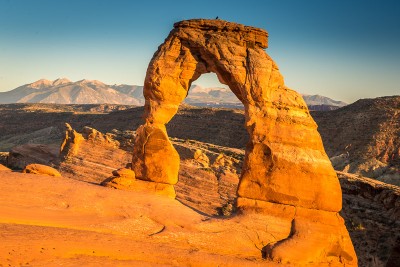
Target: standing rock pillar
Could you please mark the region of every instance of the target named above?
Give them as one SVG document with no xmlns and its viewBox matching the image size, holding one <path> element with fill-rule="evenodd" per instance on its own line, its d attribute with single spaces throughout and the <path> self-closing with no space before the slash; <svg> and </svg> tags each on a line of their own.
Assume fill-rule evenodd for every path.
<svg viewBox="0 0 400 267">
<path fill-rule="evenodd" d="M 153 125 L 149 123 L 141 126 L 137 130 L 137 134 L 133 154 L 133 161 L 132 168 L 137 178 L 142 180 L 173 185 L 178 182 L 179 163 L 180 159 L 178 154 L 169 140 L 166 132 L 165 127 Z"/>
</svg>

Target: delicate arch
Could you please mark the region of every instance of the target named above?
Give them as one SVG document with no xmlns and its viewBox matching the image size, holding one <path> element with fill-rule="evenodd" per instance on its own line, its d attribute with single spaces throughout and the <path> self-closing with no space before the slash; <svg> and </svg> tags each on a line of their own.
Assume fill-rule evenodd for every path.
<svg viewBox="0 0 400 267">
<path fill-rule="evenodd" d="M 148 67 L 144 86 L 145 106 L 145 131 L 138 132 L 151 136 L 140 139 L 141 147 L 149 146 L 143 140 L 159 139 L 159 147 L 150 149 L 152 155 L 145 160 L 146 151 L 135 149 L 133 161 L 133 168 L 139 179 L 171 184 L 176 183 L 179 167 L 179 157 L 168 140 L 165 126 L 176 113 L 180 104 L 185 98 L 192 82 L 205 73 L 214 72 L 221 83 L 226 84 L 244 105 L 246 116 L 246 127 L 250 135 L 250 139 L 246 152 L 246 157 L 238 192 L 241 199 L 240 203 L 248 202 L 252 199 L 332 211 L 339 211 L 341 207 L 341 192 L 336 175 L 325 152 L 315 124 L 301 96 L 295 92 L 285 87 L 283 79 L 276 64 L 264 51 L 267 46 L 267 33 L 259 29 L 221 21 L 193 20 L 176 23 L 168 37 L 155 54 Z M 162 158 L 171 158 L 165 165 L 157 162 L 158 155 Z"/>
<path fill-rule="evenodd" d="M 286 238 L 274 244 L 263 248 L 263 254 L 274 260 L 295 263 L 328 262 L 334 257 L 341 263 L 352 266 L 357 264 L 356 256 L 346 229 L 340 216 L 337 212 L 341 209 L 342 201 L 341 191 L 337 177 L 326 154 L 316 125 L 311 117 L 302 97 L 294 91 L 287 88 L 277 66 L 264 50 L 267 46 L 267 33 L 263 30 L 218 20 L 191 20 L 175 23 L 174 28 L 155 54 L 148 67 L 144 86 L 145 106 L 145 122 L 137 131 L 133 154 L 132 167 L 138 179 L 149 181 L 147 188 L 163 194 L 175 197 L 173 185 L 178 182 L 179 155 L 169 141 L 165 126 L 177 112 L 179 105 L 186 97 L 191 84 L 203 73 L 214 72 L 222 83 L 227 85 L 244 104 L 246 120 L 245 125 L 250 137 L 247 147 L 238 190 L 238 207 L 242 213 L 261 212 L 291 222 L 291 228 Z"/>
</svg>

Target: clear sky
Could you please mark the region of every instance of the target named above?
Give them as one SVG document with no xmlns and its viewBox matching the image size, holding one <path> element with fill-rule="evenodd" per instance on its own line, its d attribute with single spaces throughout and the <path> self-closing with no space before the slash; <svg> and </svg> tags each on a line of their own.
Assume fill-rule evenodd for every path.
<svg viewBox="0 0 400 267">
<path fill-rule="evenodd" d="M 220 1 L 216 0 L 151 1 L 95 0 L 0 0 L 0 91 L 7 91 L 42 78 L 53 79 L 65 77 L 74 81 L 82 79 L 95 79 L 111 84 L 143 84 L 146 68 L 153 54 L 166 37 L 176 21 L 194 18 L 218 18 L 266 29 L 269 33 L 269 47 L 267 51 L 278 64 L 288 86 L 302 93 L 323 95 L 349 102 L 362 98 L 400 94 L 400 1 L 382 0 L 239 0 Z M 218 85 L 215 79 L 208 75 L 200 81 L 204 86 Z"/>
</svg>

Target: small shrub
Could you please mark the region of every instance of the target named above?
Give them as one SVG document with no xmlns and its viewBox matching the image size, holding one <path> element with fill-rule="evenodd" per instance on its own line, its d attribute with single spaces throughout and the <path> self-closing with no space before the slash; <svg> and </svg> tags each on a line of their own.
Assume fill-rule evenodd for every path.
<svg viewBox="0 0 400 267">
<path fill-rule="evenodd" d="M 225 204 L 222 207 L 218 208 L 218 211 L 219 215 L 224 216 L 230 216 L 234 213 L 236 212 L 236 206 L 229 202 Z"/>
</svg>

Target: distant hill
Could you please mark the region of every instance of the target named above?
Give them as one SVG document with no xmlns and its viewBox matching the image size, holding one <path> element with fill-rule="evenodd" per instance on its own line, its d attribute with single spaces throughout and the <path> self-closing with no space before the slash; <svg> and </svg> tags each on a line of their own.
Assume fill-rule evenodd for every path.
<svg viewBox="0 0 400 267">
<path fill-rule="evenodd" d="M 82 80 L 73 82 L 65 78 L 52 81 L 44 79 L 28 84 L 26 84 L 8 92 L 0 92 L 0 104 L 19 103 L 41 103 L 64 104 L 106 104 L 139 105 L 144 105 L 143 86 L 135 85 L 108 85 L 96 80 Z M 193 106 L 208 107 L 243 108 L 243 104 L 238 99 L 228 88 L 216 87 L 206 88 L 199 85 L 192 85 L 184 102 Z M 320 111 L 333 110 L 346 105 L 346 103 L 318 95 L 302 95 L 310 110 L 316 110 Z"/>
<path fill-rule="evenodd" d="M 0 92 L 0 104 L 17 103 L 43 103 L 66 104 L 99 104 L 103 103 L 114 104 L 141 105 L 144 103 L 132 96 L 138 94 L 137 91 L 143 91 L 135 86 L 123 85 L 118 85 L 111 86 L 95 80 L 82 80 L 74 82 L 64 78 L 53 81 L 43 79 L 30 84 L 26 84 L 8 92 Z"/>
<path fill-rule="evenodd" d="M 230 89 L 226 88 L 217 87 L 209 88 L 205 88 L 201 86 L 197 85 L 192 85 L 190 88 L 189 93 L 186 99 L 185 98 L 185 103 L 195 106 L 221 107 L 232 108 L 243 108 L 243 105 L 238 98 L 234 95 Z"/>
<path fill-rule="evenodd" d="M 327 112 L 311 112 L 318 125 L 318 129 L 324 141 L 325 148 L 336 170 L 357 174 L 368 177 L 377 179 L 384 182 L 400 185 L 400 96 L 390 96 L 371 99 L 363 99 L 359 100 L 354 103 L 339 109 Z"/>
<path fill-rule="evenodd" d="M 309 107 L 310 106 L 319 106 L 323 105 L 325 106 L 342 107 L 348 105 L 348 104 L 342 101 L 333 100 L 333 99 L 324 96 L 318 95 L 310 95 L 302 94 L 303 98 Z"/>
<path fill-rule="evenodd" d="M 231 108 L 243 108 L 243 105 L 233 93 L 230 89 L 218 87 L 212 88 L 205 88 L 198 85 L 192 85 L 190 89 L 189 93 L 186 99 L 185 98 L 185 103 L 195 106 L 204 107 L 213 107 L 220 108 L 218 107 Z M 347 103 L 340 101 L 334 100 L 330 98 L 324 96 L 318 95 L 302 95 L 304 99 L 310 110 L 325 111 L 334 110 L 347 105 Z"/>
</svg>

